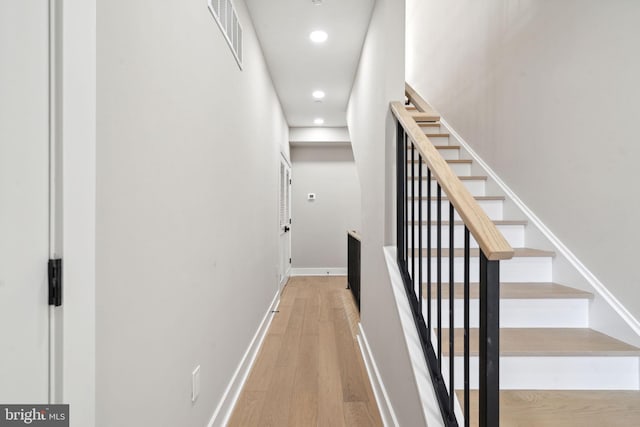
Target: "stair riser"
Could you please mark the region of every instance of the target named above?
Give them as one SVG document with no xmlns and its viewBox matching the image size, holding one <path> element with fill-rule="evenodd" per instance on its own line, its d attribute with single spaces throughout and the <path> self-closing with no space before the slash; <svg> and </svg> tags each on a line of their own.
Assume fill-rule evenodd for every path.
<svg viewBox="0 0 640 427">
<path fill-rule="evenodd" d="M 500 389 L 599 390 L 640 390 L 640 375 L 637 356 L 596 356 L 582 357 L 578 356 L 556 357 L 500 357 Z M 456 357 L 454 362 L 455 370 L 454 380 L 456 389 L 463 389 L 463 357 Z M 478 357 L 470 357 L 470 387 L 478 390 Z M 448 370 L 449 362 L 447 357 L 443 357 L 443 376 L 448 379 Z"/>
<path fill-rule="evenodd" d="M 499 220 L 503 219 L 503 200 L 477 200 L 479 205 L 492 220 Z M 444 200 L 441 203 L 441 214 L 442 218 L 448 218 L 449 212 L 449 202 Z M 426 220 L 429 203 L 427 200 L 421 201 L 422 207 L 422 212 L 423 220 Z M 435 219 L 437 212 L 437 201 L 431 201 L 431 216 Z M 414 206 L 416 218 L 417 218 L 420 203 L 416 202 L 415 201 Z M 456 210 L 455 215 L 455 220 L 460 220 L 460 217 Z M 409 205 L 408 210 L 409 215 L 411 215 L 411 208 Z"/>
<path fill-rule="evenodd" d="M 441 156 L 446 160 L 458 160 L 460 151 L 459 149 L 440 149 L 438 150 Z"/>
<path fill-rule="evenodd" d="M 449 145 L 449 144 L 452 139 L 453 138 L 447 137 L 438 137 L 428 136 L 428 138 L 434 146 L 435 145 Z M 439 133 L 432 130 L 426 132 L 430 134 L 434 134 Z"/>
<path fill-rule="evenodd" d="M 498 225 L 497 227 L 512 247 L 524 247 L 524 225 Z M 460 248 L 464 247 L 464 228 L 461 224 L 454 226 L 454 248 Z M 449 248 L 449 226 L 443 225 L 441 229 L 442 248 Z M 437 225 L 431 226 L 431 242 L 432 248 L 436 248 L 437 242 Z M 422 226 L 423 249 L 427 247 L 427 238 L 428 226 Z M 470 234 L 470 244 L 472 248 L 477 248 L 478 246 L 474 238 Z M 419 231 L 417 225 L 415 228 L 415 247 L 418 247 L 418 235 Z M 409 234 L 409 247 L 412 247 L 411 234 Z M 424 214 L 423 219 L 427 216 Z"/>
<path fill-rule="evenodd" d="M 425 127 L 421 126 L 421 128 L 425 134 L 443 133 L 448 132 L 443 126 L 439 125 L 440 126 L 431 126 Z"/>
<path fill-rule="evenodd" d="M 501 299 L 500 304 L 500 323 L 503 328 L 524 328 L 545 327 L 552 328 L 567 327 L 584 328 L 588 327 L 588 299 Z M 461 329 L 464 325 L 464 302 L 460 299 L 454 302 L 454 326 Z M 470 300 L 470 327 L 479 328 L 479 300 Z M 442 321 L 443 327 L 449 328 L 449 299 L 442 299 Z M 432 315 L 432 325 L 437 325 L 437 302 L 433 300 L 431 305 Z M 426 304 L 422 307 L 425 318 L 428 316 Z M 435 295 L 437 287 L 435 282 L 432 286 L 432 291 Z M 426 289 L 424 293 L 426 298 Z"/>
<path fill-rule="evenodd" d="M 485 186 L 486 180 L 477 180 L 463 180 L 462 183 L 469 191 L 473 196 L 485 196 Z M 437 182 L 434 180 L 432 180 L 431 185 L 432 197 L 436 197 L 437 186 Z M 409 179 L 407 182 L 407 195 L 411 196 L 412 193 L 411 184 L 413 180 Z M 426 196 L 427 190 L 426 180 L 423 180 L 422 191 L 423 192 L 422 197 Z M 414 191 L 417 198 L 419 194 L 418 191 L 418 180 L 415 180 L 415 189 Z M 442 196 L 445 197 L 446 195 L 442 190 Z"/>
<path fill-rule="evenodd" d="M 449 166 L 456 175 L 461 176 L 469 176 L 471 173 L 471 164 L 467 163 L 448 163 Z M 419 176 L 419 169 L 417 164 L 414 164 L 413 171 L 409 170 L 410 176 Z M 422 177 L 427 176 L 427 166 L 423 163 L 422 172 Z"/>
<path fill-rule="evenodd" d="M 552 282 L 552 257 L 519 257 L 500 262 L 500 280 L 504 282 Z M 473 282 L 479 282 L 479 258 L 470 258 L 470 280 Z M 454 281 L 462 280 L 464 267 L 462 258 L 454 258 Z M 442 281 L 448 281 L 448 268 L 449 262 L 447 258 L 443 256 L 442 261 Z M 437 280 L 437 275 L 436 266 L 437 260 L 435 256 L 431 260 L 432 270 L 432 280 Z M 426 281 L 427 273 L 427 266 L 428 262 L 426 258 L 422 260 L 423 276 L 423 281 Z M 418 258 L 416 258 L 416 277 L 418 274 Z"/>
</svg>

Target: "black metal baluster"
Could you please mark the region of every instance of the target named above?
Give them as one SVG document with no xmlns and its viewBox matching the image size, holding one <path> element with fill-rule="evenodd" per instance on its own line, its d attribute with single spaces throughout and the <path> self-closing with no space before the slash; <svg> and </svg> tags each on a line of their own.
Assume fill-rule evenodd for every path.
<svg viewBox="0 0 640 427">
<path fill-rule="evenodd" d="M 347 279 L 348 277 L 347 285 L 347 289 L 351 290 L 351 292 L 354 298 L 359 311 L 360 311 L 360 294 L 361 262 L 361 241 L 350 232 L 347 233 L 348 246 L 347 261 L 348 266 Z"/>
<path fill-rule="evenodd" d="M 455 357 L 454 350 L 454 334 L 455 330 L 454 317 L 454 260 L 455 253 L 454 236 L 454 208 L 449 197 L 449 357 L 449 396 L 450 400 L 449 402 L 451 410 L 453 411 L 454 405 L 454 392 L 455 388 L 454 383 L 454 361 Z"/>
<path fill-rule="evenodd" d="M 423 314 L 423 288 L 422 265 L 422 255 L 423 257 L 422 248 L 422 194 L 422 163 L 423 161 L 421 156 L 419 153 L 418 158 L 419 163 L 418 166 L 418 222 L 419 226 L 418 231 L 418 251 L 419 255 L 418 272 L 418 281 L 419 303 L 420 313 Z"/>
<path fill-rule="evenodd" d="M 499 425 L 499 261 L 489 261 L 480 249 L 480 301 L 479 358 L 479 369 L 480 373 L 479 384 L 479 427 L 494 427 Z"/>
<path fill-rule="evenodd" d="M 411 209 L 411 249 L 412 253 L 411 262 L 411 282 L 413 286 L 413 290 L 415 295 L 415 262 L 416 256 L 415 233 L 416 226 L 415 219 L 415 184 L 416 180 L 415 171 L 415 154 L 416 150 L 412 143 L 411 160 Z"/>
<path fill-rule="evenodd" d="M 396 142 L 397 158 L 397 175 L 396 179 L 397 183 L 396 194 L 397 201 L 396 199 L 397 216 L 396 221 L 397 225 L 396 229 L 397 251 L 397 256 L 400 269 L 403 270 L 404 258 L 404 249 L 405 245 L 404 240 L 406 225 L 404 221 L 404 200 L 405 196 L 404 192 L 406 180 L 404 182 L 406 163 L 406 149 L 404 141 L 404 130 L 399 122 L 396 122 L 397 124 Z"/>
<path fill-rule="evenodd" d="M 432 236 L 431 229 L 431 208 L 432 204 L 431 195 L 431 171 L 427 166 L 427 198 L 428 202 L 427 215 L 427 305 L 428 303 L 427 310 L 427 328 L 429 332 L 428 338 L 430 343 L 431 341 L 432 313 L 432 291 L 431 262 L 432 258 L 431 251 L 432 246 L 431 241 Z"/>
<path fill-rule="evenodd" d="M 442 315 L 441 311 L 442 299 L 442 270 L 441 265 L 442 259 L 441 237 L 441 188 L 439 183 L 437 183 L 437 231 L 436 229 L 437 237 L 437 275 L 437 332 L 438 354 L 438 367 L 441 372 L 442 369 Z"/>
<path fill-rule="evenodd" d="M 465 225 L 464 232 L 464 409 L 465 427 L 469 427 L 470 423 L 470 382 L 470 368 L 469 364 L 470 358 L 470 350 L 469 345 L 470 335 L 470 316 L 469 311 L 470 307 L 470 271 L 469 267 L 470 259 L 470 237 L 468 228 Z"/>
<path fill-rule="evenodd" d="M 408 271 L 408 267 L 409 259 L 408 260 L 409 252 L 409 208 L 408 204 L 409 202 L 407 194 L 408 188 L 405 187 L 405 193 L 406 212 L 405 210 L 406 219 L 405 217 L 407 227 L 405 229 L 405 264 L 404 268 Z M 409 148 L 409 146 L 406 132 L 404 133 L 405 157 L 405 162 L 404 166 L 405 174 L 405 186 L 408 186 L 408 182 L 409 176 L 408 168 L 406 164 L 408 156 L 406 152 Z"/>
</svg>

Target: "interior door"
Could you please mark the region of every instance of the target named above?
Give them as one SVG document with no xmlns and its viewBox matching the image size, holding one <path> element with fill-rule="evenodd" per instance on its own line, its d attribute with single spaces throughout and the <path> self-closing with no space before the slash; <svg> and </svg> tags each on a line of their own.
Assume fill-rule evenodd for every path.
<svg viewBox="0 0 640 427">
<path fill-rule="evenodd" d="M 48 403 L 49 311 L 48 306 L 47 263 L 49 251 L 49 127 L 48 0 L 0 1 L 0 402 L 7 404 Z"/>
<path fill-rule="evenodd" d="M 280 266 L 279 270 L 280 276 L 280 289 L 282 290 L 290 274 L 291 266 L 291 228 L 292 224 L 291 215 L 291 167 L 285 158 L 281 156 L 279 179 L 279 219 L 280 241 Z"/>
</svg>

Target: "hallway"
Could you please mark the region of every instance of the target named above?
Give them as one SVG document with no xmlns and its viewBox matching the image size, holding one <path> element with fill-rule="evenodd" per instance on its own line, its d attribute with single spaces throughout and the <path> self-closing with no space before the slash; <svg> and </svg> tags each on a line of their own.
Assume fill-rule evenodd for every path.
<svg viewBox="0 0 640 427">
<path fill-rule="evenodd" d="M 241 394 L 230 421 L 229 426 L 252 426 L 256 425 L 291 426 L 382 426 L 381 420 L 356 339 L 359 316 L 350 293 L 346 288 L 346 277 L 291 277 L 284 290 L 280 304 L 258 356 Z"/>
</svg>

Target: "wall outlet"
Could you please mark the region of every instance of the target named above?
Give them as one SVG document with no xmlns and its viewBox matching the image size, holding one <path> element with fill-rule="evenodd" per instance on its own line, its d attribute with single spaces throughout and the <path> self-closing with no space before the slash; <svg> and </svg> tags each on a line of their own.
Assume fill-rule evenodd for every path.
<svg viewBox="0 0 640 427">
<path fill-rule="evenodd" d="M 192 393 L 191 398 L 192 402 L 195 402 L 198 398 L 200 391 L 200 365 L 198 365 L 192 372 Z"/>
<path fill-rule="evenodd" d="M 310 201 L 316 200 L 316 194 L 314 193 L 308 193 L 307 198 Z"/>
</svg>

